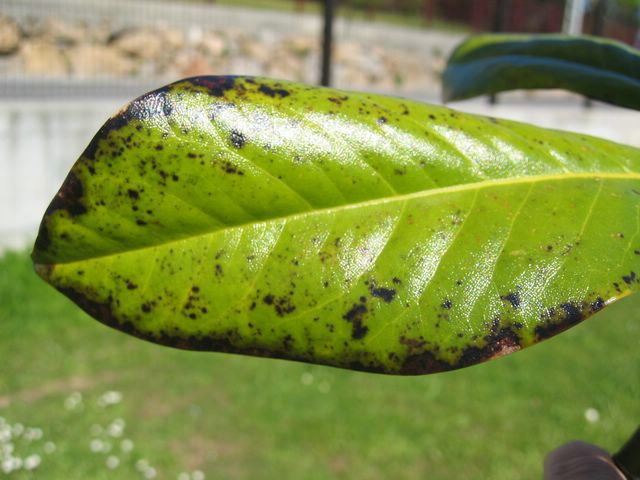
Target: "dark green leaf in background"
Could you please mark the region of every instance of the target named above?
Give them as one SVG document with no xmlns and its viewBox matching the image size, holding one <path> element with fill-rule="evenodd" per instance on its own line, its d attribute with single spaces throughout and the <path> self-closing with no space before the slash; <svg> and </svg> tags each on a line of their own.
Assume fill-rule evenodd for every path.
<svg viewBox="0 0 640 480">
<path fill-rule="evenodd" d="M 180 81 L 136 99 L 104 125 L 74 166 L 44 216 L 33 255 L 38 273 L 101 322 L 148 340 L 180 348 L 234 352 L 291 359 L 383 373 L 421 374 L 463 367 L 518 350 L 564 330 L 638 288 L 640 261 L 640 150 L 599 139 L 466 114 L 404 100 L 255 78 L 203 77 Z"/>
<path fill-rule="evenodd" d="M 443 97 L 446 102 L 517 89 L 541 89 L 556 88 L 569 90 L 594 99 L 633 109 L 640 109 L 640 52 L 621 43 L 607 39 L 586 36 L 485 34 L 469 38 L 452 53 L 443 76 Z"/>
</svg>

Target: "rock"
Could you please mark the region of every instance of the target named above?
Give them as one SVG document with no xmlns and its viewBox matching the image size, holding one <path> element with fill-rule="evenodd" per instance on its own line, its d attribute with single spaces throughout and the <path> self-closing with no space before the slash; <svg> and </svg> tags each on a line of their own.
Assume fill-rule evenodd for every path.
<svg viewBox="0 0 640 480">
<path fill-rule="evenodd" d="M 284 40 L 284 44 L 289 51 L 297 57 L 302 59 L 319 50 L 320 44 L 320 39 L 310 36 L 298 36 L 290 38 Z"/>
<path fill-rule="evenodd" d="M 216 32 L 209 31 L 204 33 L 201 41 L 200 46 L 202 50 L 205 54 L 216 58 L 221 57 L 227 55 L 228 51 L 227 47 L 227 43 L 223 36 Z"/>
<path fill-rule="evenodd" d="M 60 76 L 68 74 L 68 63 L 60 48 L 47 42 L 39 40 L 29 40 L 22 43 L 19 51 L 19 55 L 25 74 L 48 76 Z"/>
<path fill-rule="evenodd" d="M 298 81 L 304 80 L 304 69 L 301 59 L 295 55 L 283 49 L 279 49 L 273 57 L 264 62 L 264 73 L 261 73 L 275 78 Z"/>
<path fill-rule="evenodd" d="M 107 44 L 112 34 L 112 27 L 108 19 L 103 19 L 98 22 L 92 24 L 88 27 L 87 32 L 88 36 L 87 39 L 88 43 Z"/>
<path fill-rule="evenodd" d="M 239 50 L 240 55 L 259 62 L 267 61 L 271 58 L 277 58 L 277 55 L 274 54 L 273 47 L 255 39 L 246 37 L 240 41 Z"/>
<path fill-rule="evenodd" d="M 118 50 L 122 53 L 134 58 L 146 60 L 156 60 L 163 54 L 164 48 L 164 40 L 161 33 L 155 30 L 148 28 L 136 28 L 128 30 L 122 31 L 114 35 L 110 43 L 112 47 Z"/>
<path fill-rule="evenodd" d="M 349 64 L 356 62 L 363 56 L 364 52 L 362 46 L 356 43 L 352 42 L 341 42 L 337 44 L 335 49 L 334 60 L 336 63 L 340 63 Z"/>
<path fill-rule="evenodd" d="M 20 32 L 18 26 L 15 21 L 8 17 L 0 17 L 0 55 L 5 55 L 13 53 L 18 49 L 20 38 Z"/>
<path fill-rule="evenodd" d="M 179 50 L 185 47 L 186 40 L 184 32 L 180 29 L 174 28 L 167 26 L 163 26 L 161 30 L 165 48 L 170 51 L 174 51 Z"/>
<path fill-rule="evenodd" d="M 62 47 L 74 45 L 81 43 L 87 39 L 88 35 L 86 26 L 76 23 L 71 23 L 55 17 L 48 17 L 38 30 L 38 36 L 44 41 L 50 42 Z"/>
<path fill-rule="evenodd" d="M 195 46 L 201 43 L 203 38 L 204 34 L 202 27 L 195 25 L 190 25 L 187 31 L 187 35 L 186 39 L 189 46 Z"/>
<path fill-rule="evenodd" d="M 261 63 L 252 58 L 242 57 L 234 57 L 231 59 L 230 72 L 240 75 L 259 76 L 265 74 L 264 69 Z"/>
<path fill-rule="evenodd" d="M 227 73 L 225 60 L 213 60 L 205 55 L 202 51 L 196 48 L 189 48 L 177 52 L 176 55 L 161 68 L 161 74 L 165 77 L 173 79 L 199 75 L 206 75 Z"/>
<path fill-rule="evenodd" d="M 80 77 L 113 76 L 123 76 L 130 75 L 135 72 L 136 64 L 132 59 L 125 56 L 117 50 L 103 45 L 87 44 L 83 44 L 71 48 L 68 52 L 71 73 L 75 76 Z"/>
</svg>

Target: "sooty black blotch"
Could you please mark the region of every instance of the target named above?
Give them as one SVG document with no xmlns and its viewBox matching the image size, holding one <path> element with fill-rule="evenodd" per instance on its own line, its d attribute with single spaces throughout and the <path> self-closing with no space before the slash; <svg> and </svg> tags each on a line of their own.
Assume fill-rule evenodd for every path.
<svg viewBox="0 0 640 480">
<path fill-rule="evenodd" d="M 352 331 L 351 335 L 352 339 L 356 340 L 364 338 L 368 332 L 368 327 L 363 325 L 363 319 L 368 310 L 367 306 L 365 304 L 366 300 L 365 296 L 360 298 L 360 303 L 353 304 L 352 308 L 343 315 L 343 319 L 352 324 Z"/>
<path fill-rule="evenodd" d="M 504 301 L 508 301 L 512 306 L 512 307 L 516 309 L 520 307 L 521 302 L 520 293 L 516 291 L 514 292 L 510 292 L 505 295 L 500 296 L 500 299 Z"/>
<path fill-rule="evenodd" d="M 288 90 L 280 88 L 272 88 L 264 84 L 261 84 L 258 91 L 268 96 L 273 98 L 278 97 L 283 98 L 289 96 L 290 92 Z"/>
<path fill-rule="evenodd" d="M 286 315 L 291 313 L 296 310 L 296 306 L 292 302 L 290 298 L 286 296 L 277 297 L 272 294 L 268 294 L 263 298 L 263 302 L 267 305 L 273 306 L 276 313 L 280 318 Z"/>
<path fill-rule="evenodd" d="M 392 288 L 379 287 L 372 283 L 369 288 L 371 295 L 374 297 L 380 298 L 387 303 L 389 303 L 395 298 L 396 294 L 396 290 Z"/>
<path fill-rule="evenodd" d="M 246 141 L 246 139 L 244 135 L 236 130 L 232 130 L 230 135 L 230 139 L 232 144 L 235 148 L 240 149 L 245 145 Z"/>
<path fill-rule="evenodd" d="M 632 271 L 627 275 L 622 276 L 623 281 L 627 284 L 631 284 L 635 282 L 637 277 L 636 272 Z"/>
<path fill-rule="evenodd" d="M 65 210 L 73 217 L 87 212 L 86 208 L 81 201 L 84 191 L 83 186 L 80 180 L 73 171 L 68 174 L 61 188 L 52 201 L 46 211 L 46 216 L 50 215 L 57 210 Z"/>
</svg>

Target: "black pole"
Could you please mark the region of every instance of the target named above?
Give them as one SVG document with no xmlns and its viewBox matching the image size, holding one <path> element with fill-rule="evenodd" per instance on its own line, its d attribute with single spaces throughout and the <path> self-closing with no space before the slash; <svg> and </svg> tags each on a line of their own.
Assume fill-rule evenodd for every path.
<svg viewBox="0 0 640 480">
<path fill-rule="evenodd" d="M 498 33 L 503 32 L 509 29 L 509 24 L 511 9 L 511 0 L 497 0 L 496 5 L 496 10 L 494 14 L 493 31 Z M 498 98 L 496 94 L 491 94 L 488 98 L 489 103 L 493 105 L 497 104 Z"/>
<path fill-rule="evenodd" d="M 322 42 L 322 58 L 320 84 L 323 86 L 329 86 L 331 82 L 331 65 L 332 47 L 333 25 L 335 10 L 335 0 L 324 0 L 324 22 Z"/>
</svg>

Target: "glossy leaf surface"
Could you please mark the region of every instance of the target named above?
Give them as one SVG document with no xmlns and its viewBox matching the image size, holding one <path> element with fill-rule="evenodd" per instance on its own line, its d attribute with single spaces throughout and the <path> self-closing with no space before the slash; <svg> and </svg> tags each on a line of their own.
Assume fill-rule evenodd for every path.
<svg viewBox="0 0 640 480">
<path fill-rule="evenodd" d="M 637 272 L 640 265 L 640 150 L 602 140 L 457 112 L 444 108 L 386 97 L 324 89 L 258 78 L 200 77 L 175 83 L 135 100 L 105 124 L 76 163 L 44 216 L 33 255 L 38 273 L 101 322 L 145 339 L 181 348 L 232 352 L 278 357 L 384 373 L 419 374 L 459 368 L 515 351 L 561 331 L 638 288 Z"/>
<path fill-rule="evenodd" d="M 619 42 L 601 38 L 585 36 L 486 34 L 469 38 L 452 53 L 443 76 L 443 96 L 446 102 L 517 89 L 541 89 L 556 88 L 569 90 L 594 99 L 638 110 L 640 106 L 640 52 Z"/>
</svg>

